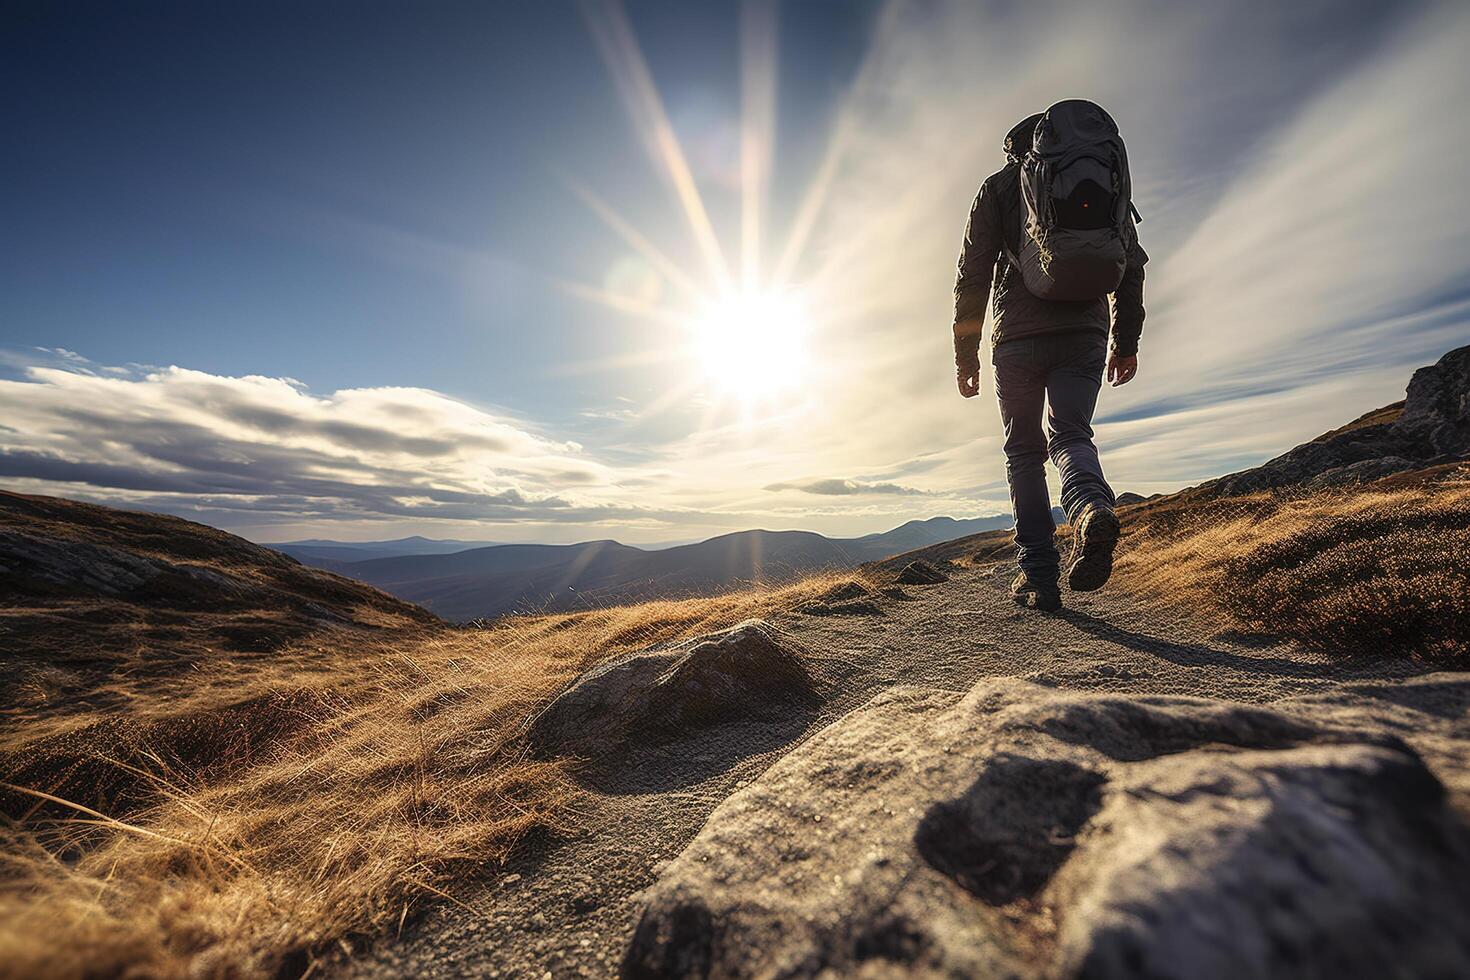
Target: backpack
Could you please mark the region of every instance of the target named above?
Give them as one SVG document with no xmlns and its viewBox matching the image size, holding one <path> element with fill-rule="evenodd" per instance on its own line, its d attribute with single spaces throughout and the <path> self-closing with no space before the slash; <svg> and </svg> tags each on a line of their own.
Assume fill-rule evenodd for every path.
<svg viewBox="0 0 1470 980">
<path fill-rule="evenodd" d="M 1079 301 L 1099 299 L 1118 289 L 1127 264 L 1127 255 L 1136 238 L 1134 223 L 1138 216 L 1131 203 L 1131 184 L 1125 148 L 1112 117 L 1101 107 L 1086 100 L 1065 100 L 1052 105 L 1037 124 L 1031 148 L 1021 163 L 1020 184 L 1022 221 L 1019 256 L 1007 256 L 1020 271 L 1027 289 L 1041 300 Z"/>
</svg>

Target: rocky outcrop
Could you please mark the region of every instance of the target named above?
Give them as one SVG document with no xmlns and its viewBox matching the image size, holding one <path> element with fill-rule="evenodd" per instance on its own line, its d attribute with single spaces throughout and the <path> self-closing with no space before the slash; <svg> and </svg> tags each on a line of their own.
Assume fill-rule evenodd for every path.
<svg viewBox="0 0 1470 980">
<path fill-rule="evenodd" d="M 1401 412 L 1379 410 L 1353 424 L 1298 447 L 1258 467 L 1213 480 L 1194 489 L 1193 496 L 1205 498 L 1237 496 L 1260 491 L 1298 488 L 1315 489 L 1354 485 L 1412 469 L 1470 458 L 1470 345 L 1447 352 L 1436 364 L 1416 370 L 1409 384 Z"/>
<path fill-rule="evenodd" d="M 929 585 L 942 583 L 948 581 L 948 576 L 928 562 L 921 560 L 915 560 L 910 562 L 900 571 L 895 580 L 898 584 L 917 585 Z"/>
<path fill-rule="evenodd" d="M 632 748 L 670 741 L 697 729 L 729 721 L 766 717 L 817 701 L 816 684 L 791 642 L 768 623 L 752 619 L 722 632 L 670 647 L 655 648 L 616 658 L 585 673 L 530 722 L 527 733 L 528 743 L 542 758 L 562 755 L 593 759 L 612 759 Z"/>
<path fill-rule="evenodd" d="M 0 592 L 31 595 L 89 595 L 114 598 L 137 596 L 159 591 L 193 601 L 229 601 L 244 598 L 252 591 L 246 583 L 203 567 L 170 562 L 155 557 L 94 543 L 73 541 L 0 526 Z"/>
<path fill-rule="evenodd" d="M 1410 749 L 1394 738 L 1368 736 L 1309 715 L 1186 698 L 1079 695 L 1008 679 L 983 681 L 967 694 L 916 688 L 891 689 L 795 750 L 714 812 L 699 836 L 653 886 L 623 964 L 625 976 L 863 976 L 1190 977 L 1465 975 L 1470 969 L 1470 937 L 1462 927 L 1470 899 L 1470 843 L 1433 775 Z"/>
<path fill-rule="evenodd" d="M 1394 424 L 1395 431 L 1403 439 L 1427 447 L 1429 452 L 1439 455 L 1463 455 L 1470 451 L 1470 345 L 1448 352 L 1433 366 L 1422 368 L 1415 372 L 1408 385 L 1403 413 Z"/>
</svg>

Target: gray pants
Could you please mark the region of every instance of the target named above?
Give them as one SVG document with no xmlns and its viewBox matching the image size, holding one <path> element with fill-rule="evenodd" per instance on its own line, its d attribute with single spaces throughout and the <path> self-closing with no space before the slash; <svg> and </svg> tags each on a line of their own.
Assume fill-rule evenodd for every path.
<svg viewBox="0 0 1470 980">
<path fill-rule="evenodd" d="M 1106 361 L 1106 338 L 1098 332 L 1075 332 L 1004 341 L 994 348 L 992 359 L 996 389 L 1005 436 L 1004 449 L 1016 528 L 1017 562 L 1033 581 L 1056 580 L 1059 574 L 1059 556 L 1054 541 L 1055 530 L 1044 466 L 1049 455 L 1061 475 L 1061 506 L 1072 521 L 1087 502 L 1097 501 L 1112 506 L 1115 499 L 1101 469 L 1091 424 Z M 1045 409 L 1046 430 L 1041 426 Z"/>
</svg>

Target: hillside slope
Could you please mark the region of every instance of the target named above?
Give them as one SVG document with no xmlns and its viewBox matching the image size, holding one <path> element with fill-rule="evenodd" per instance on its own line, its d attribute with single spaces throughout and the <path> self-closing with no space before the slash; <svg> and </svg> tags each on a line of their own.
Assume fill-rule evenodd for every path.
<svg viewBox="0 0 1470 980">
<path fill-rule="evenodd" d="M 178 669 L 178 658 L 209 653 L 267 653 L 321 629 L 370 631 L 435 625 L 439 620 L 424 610 L 355 581 L 305 566 L 275 551 L 209 527 L 163 515 L 124 511 L 54 498 L 0 492 L 0 614 L 8 641 L 8 655 L 0 660 L 0 686 L 13 698 L 54 700 L 93 692 L 113 672 L 170 674 Z"/>
<path fill-rule="evenodd" d="M 455 629 L 418 607 L 223 532 L 171 517 L 115 510 L 53 498 L 0 494 L 0 821 L 0 977 L 295 977 L 318 971 L 363 936 L 384 936 L 410 925 L 455 882 L 504 863 L 517 848 L 545 849 L 548 834 L 572 824 L 578 790 L 567 778 L 568 760 L 528 758 L 523 731 L 530 715 L 581 669 L 622 652 L 727 628 L 749 617 L 810 603 L 830 586 L 819 578 L 778 591 L 618 608 L 577 616 L 525 618 L 486 629 Z"/>
<path fill-rule="evenodd" d="M 1418 369 L 1410 380 L 1405 401 L 1379 408 L 1257 466 L 1202 483 L 1195 487 L 1119 506 L 1125 522 L 1187 520 L 1206 504 L 1229 507 L 1229 501 L 1255 496 L 1257 506 L 1263 500 L 1281 501 L 1325 490 L 1346 490 L 1381 480 L 1387 487 L 1437 483 L 1470 461 L 1470 349 L 1469 345 L 1446 352 L 1435 364 Z M 1010 533 L 986 532 L 919 548 L 874 563 L 874 568 L 887 573 L 913 561 L 991 560 L 1010 553 Z"/>
</svg>

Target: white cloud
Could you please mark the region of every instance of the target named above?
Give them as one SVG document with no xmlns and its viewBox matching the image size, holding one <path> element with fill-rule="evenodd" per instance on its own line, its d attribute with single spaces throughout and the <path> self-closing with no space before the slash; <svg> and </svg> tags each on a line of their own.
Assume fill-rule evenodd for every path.
<svg viewBox="0 0 1470 980">
<path fill-rule="evenodd" d="M 176 506 L 207 498 L 212 509 L 240 510 L 239 520 L 327 513 L 343 518 L 395 517 L 457 520 L 582 522 L 657 512 L 619 499 L 612 472 L 572 442 L 537 435 L 521 423 L 427 390 L 406 388 L 349 389 L 318 397 L 290 379 L 218 376 L 174 367 L 127 379 L 56 367 L 31 367 L 23 380 L 0 381 L 0 413 L 8 422 L 0 436 L 0 473 L 9 478 L 73 484 Z"/>
<path fill-rule="evenodd" d="M 788 490 L 797 490 L 805 493 L 823 496 L 845 496 L 869 494 L 917 496 L 925 495 L 925 491 L 909 486 L 888 482 L 878 482 L 841 478 L 817 478 L 779 483 L 768 485 L 763 489 L 773 492 Z"/>
</svg>

